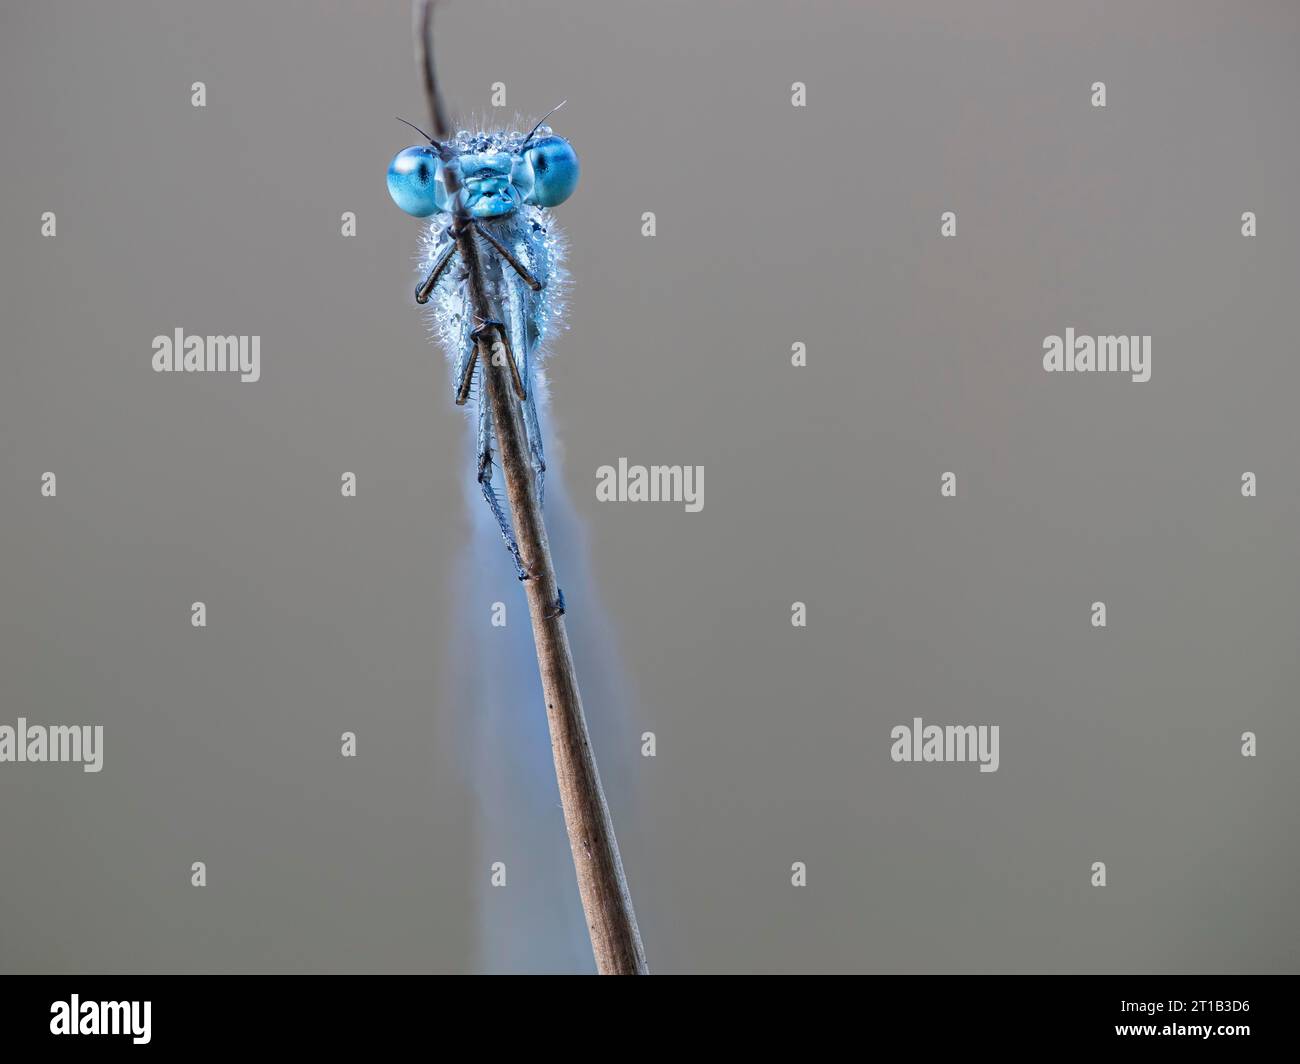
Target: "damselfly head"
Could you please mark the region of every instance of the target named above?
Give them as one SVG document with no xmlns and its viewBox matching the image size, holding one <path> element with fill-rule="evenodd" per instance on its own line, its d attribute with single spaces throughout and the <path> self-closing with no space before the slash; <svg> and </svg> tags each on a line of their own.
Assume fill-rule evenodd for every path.
<svg viewBox="0 0 1300 1064">
<path fill-rule="evenodd" d="M 452 164 L 460 169 L 460 204 L 471 217 L 483 219 L 507 216 L 525 204 L 551 208 L 567 200 L 577 186 L 580 171 L 577 157 L 570 143 L 540 124 L 530 133 L 460 131 L 443 145 L 444 153 L 455 156 L 453 163 L 446 163 L 433 144 L 408 147 L 394 157 L 388 169 L 387 182 L 391 197 L 402 210 L 418 218 L 453 209 L 446 188 L 445 167 Z"/>
<path fill-rule="evenodd" d="M 524 201 L 526 188 L 521 189 L 514 184 L 514 164 L 519 157 L 507 152 L 489 149 L 461 155 L 458 159 L 462 187 L 461 198 L 466 211 L 474 218 L 502 217 L 514 212 Z M 521 166 L 519 177 L 531 186 L 531 178 Z"/>
</svg>

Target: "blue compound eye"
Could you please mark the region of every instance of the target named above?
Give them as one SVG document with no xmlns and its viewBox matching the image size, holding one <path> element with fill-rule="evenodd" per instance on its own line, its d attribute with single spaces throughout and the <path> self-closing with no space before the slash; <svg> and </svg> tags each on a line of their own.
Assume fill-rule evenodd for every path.
<svg viewBox="0 0 1300 1064">
<path fill-rule="evenodd" d="M 442 165 L 435 149 L 429 146 L 412 146 L 395 155 L 388 169 L 387 183 L 390 196 L 399 208 L 411 215 L 424 218 L 446 208 L 446 196 L 442 178 Z"/>
<path fill-rule="evenodd" d="M 550 135 L 533 142 L 524 154 L 531 167 L 534 181 L 526 202 L 544 207 L 553 207 L 568 199 L 578 184 L 580 169 L 577 156 L 570 144 L 561 137 Z"/>
</svg>

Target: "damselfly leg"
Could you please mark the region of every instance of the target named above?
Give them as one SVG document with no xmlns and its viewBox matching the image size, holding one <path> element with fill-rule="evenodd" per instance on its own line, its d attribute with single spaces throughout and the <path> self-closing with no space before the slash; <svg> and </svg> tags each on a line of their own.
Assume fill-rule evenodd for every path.
<svg viewBox="0 0 1300 1064">
<path fill-rule="evenodd" d="M 479 235 L 483 236 L 498 254 L 525 282 L 535 292 L 540 292 L 544 286 L 497 238 L 482 225 L 476 225 L 475 228 Z"/>
<path fill-rule="evenodd" d="M 479 371 L 480 395 L 478 433 L 478 481 L 485 499 L 491 509 L 507 548 L 513 559 L 519 580 L 526 580 L 528 576 L 509 521 L 504 512 L 493 486 L 493 449 L 494 429 L 490 402 L 486 402 L 485 391 L 486 385 L 480 366 Z"/>
<path fill-rule="evenodd" d="M 471 334 L 476 345 L 486 338 L 495 366 L 497 358 L 504 358 L 511 375 L 513 387 L 520 400 L 526 399 L 527 395 L 522 378 L 503 324 L 499 321 L 489 320 L 479 325 Z"/>
<path fill-rule="evenodd" d="M 470 394 L 478 358 L 478 347 L 477 342 L 469 342 L 464 346 L 457 369 L 459 383 L 455 399 L 455 404 L 463 406 L 467 401 Z M 480 401 L 481 406 L 483 398 L 481 394 Z"/>
<path fill-rule="evenodd" d="M 427 303 L 433 290 L 446 270 L 455 254 L 456 244 L 452 240 L 442 252 L 436 261 L 427 279 L 416 291 L 415 297 L 418 304 L 423 305 Z"/>
<path fill-rule="evenodd" d="M 546 469 L 541 431 L 537 409 L 535 385 L 530 375 L 531 371 L 530 345 L 525 338 L 523 357 L 523 372 L 526 383 L 527 394 L 523 404 L 523 409 L 531 463 L 534 473 L 539 506 L 544 504 L 545 473 Z"/>
</svg>

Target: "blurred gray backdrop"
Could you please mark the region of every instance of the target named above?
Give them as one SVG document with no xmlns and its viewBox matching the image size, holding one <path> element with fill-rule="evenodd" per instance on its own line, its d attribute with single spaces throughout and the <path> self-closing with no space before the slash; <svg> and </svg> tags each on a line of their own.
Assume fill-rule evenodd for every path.
<svg viewBox="0 0 1300 1064">
<path fill-rule="evenodd" d="M 492 82 L 507 84 L 506 118 L 569 102 L 553 123 L 580 151 L 583 185 L 557 213 L 572 242 L 571 324 L 550 360 L 564 483 L 586 530 L 626 696 L 620 720 L 588 695 L 589 715 L 651 966 L 656 971 L 1289 971 L 1297 969 L 1298 510 L 1297 208 L 1300 9 L 1290 3 L 633 2 L 447 3 L 437 22 L 444 85 L 460 113 L 489 111 Z M 423 117 L 406 2 L 4 2 L 0 28 L 0 722 L 104 724 L 105 769 L 0 764 L 0 968 L 11 971 L 581 970 L 569 957 L 482 960 L 489 859 L 475 836 L 481 806 L 457 738 L 471 709 L 445 683 L 457 624 L 488 624 L 487 606 L 459 599 L 469 459 L 443 365 L 410 298 L 419 226 L 389 202 L 383 171 Z M 175 330 L 262 336 L 261 382 L 152 373 L 151 338 Z M 1153 335 L 1153 379 L 1044 374 L 1041 342 L 1064 329 Z M 892 763 L 889 731 L 914 719 L 1001 726 L 1001 769 Z M 704 507 L 597 503 L 595 469 L 618 460 L 706 467 Z M 607 659 L 578 644 L 579 670 L 594 677 Z M 339 757 L 342 731 L 358 732 L 359 757 Z M 359 474 L 358 498 L 339 497 L 342 471 Z M 942 211 L 958 212 L 957 237 L 939 238 Z M 958 498 L 940 499 L 942 472 L 958 474 Z M 808 628 L 790 626 L 791 602 L 807 602 Z M 208 628 L 189 625 L 193 600 L 207 602 Z M 1240 756 L 1242 732 L 1258 733 L 1258 758 Z M 641 732 L 656 732 L 658 757 L 640 757 Z M 1258 213 L 1259 236 L 1239 234 L 1244 210 Z M 1241 498 L 1245 470 L 1258 474 L 1259 497 Z M 1107 108 L 1090 106 L 1092 82 L 1107 83 Z M 1108 628 L 1089 625 L 1096 600 L 1107 602 Z M 807 108 L 791 107 L 792 82 L 807 83 Z M 792 862 L 807 863 L 808 886 L 790 886 Z M 340 236 L 341 212 L 356 212 L 357 236 Z M 549 889 L 521 871 L 508 890 Z M 206 82 L 207 108 L 191 107 L 192 82 Z"/>
</svg>

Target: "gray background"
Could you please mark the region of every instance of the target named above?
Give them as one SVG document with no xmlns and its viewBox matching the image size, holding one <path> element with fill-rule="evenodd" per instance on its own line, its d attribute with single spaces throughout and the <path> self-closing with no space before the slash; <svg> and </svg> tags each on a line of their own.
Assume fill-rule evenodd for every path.
<svg viewBox="0 0 1300 1064">
<path fill-rule="evenodd" d="M 511 115 L 570 101 L 555 123 L 582 155 L 583 186 L 557 213 L 572 240 L 573 313 L 551 361 L 564 481 L 589 534 L 591 562 L 625 672 L 625 720 L 587 699 L 651 966 L 658 971 L 1294 970 L 1297 966 L 1297 497 L 1297 106 L 1300 12 L 1293 3 L 1168 3 L 450 3 L 438 22 L 443 79 L 458 110 L 487 110 L 491 82 L 506 81 Z M 482 958 L 487 870 L 477 789 L 457 736 L 471 705 L 447 692 L 452 631 L 489 616 L 455 592 L 468 529 L 462 423 L 410 295 L 419 225 L 388 201 L 383 170 L 422 116 L 405 3 L 7 3 L 0 9 L 0 722 L 103 723 L 106 767 L 0 765 L 3 970 L 327 971 L 582 968 L 563 955 Z M 1040 341 L 1066 328 L 1153 335 L 1153 380 L 1045 375 Z M 262 382 L 152 373 L 150 339 L 175 329 L 262 335 Z M 1001 770 L 890 762 L 889 729 L 912 719 L 1002 726 Z M 705 509 L 596 503 L 595 468 L 618 460 L 705 465 Z M 579 667 L 599 685 L 614 666 L 579 644 Z M 958 237 L 938 238 L 940 211 L 958 211 Z M 360 733 L 360 757 L 339 757 L 342 730 Z M 341 471 L 360 474 L 358 499 L 339 498 Z M 939 498 L 942 471 L 959 474 L 959 499 Z M 640 731 L 657 732 L 659 757 L 639 757 Z M 1259 498 L 1240 497 L 1241 471 L 1259 474 Z M 194 599 L 208 602 L 209 628 L 189 627 Z M 1258 759 L 1240 757 L 1242 731 L 1259 733 Z M 1107 601 L 1109 628 L 1089 626 L 1092 601 Z M 807 630 L 788 623 L 793 600 L 808 602 Z M 191 861 L 207 861 L 209 886 L 190 887 Z M 789 886 L 793 860 L 808 862 L 808 888 Z M 358 236 L 339 237 L 342 211 L 358 212 Z M 793 341 L 808 343 L 809 367 L 788 365 Z M 792 81 L 808 83 L 808 108 L 790 107 Z M 58 498 L 40 497 L 42 471 L 58 473 Z M 1109 886 L 1089 886 L 1092 861 L 1107 862 Z M 1259 237 L 1238 233 L 1246 209 L 1259 213 Z M 44 210 L 58 212 L 58 237 L 40 237 Z M 189 105 L 194 80 L 207 82 L 207 109 Z M 1107 82 L 1108 108 L 1088 104 L 1095 80 Z M 645 210 L 657 212 L 658 236 L 639 235 Z M 507 891 L 542 889 L 522 870 Z"/>
</svg>

